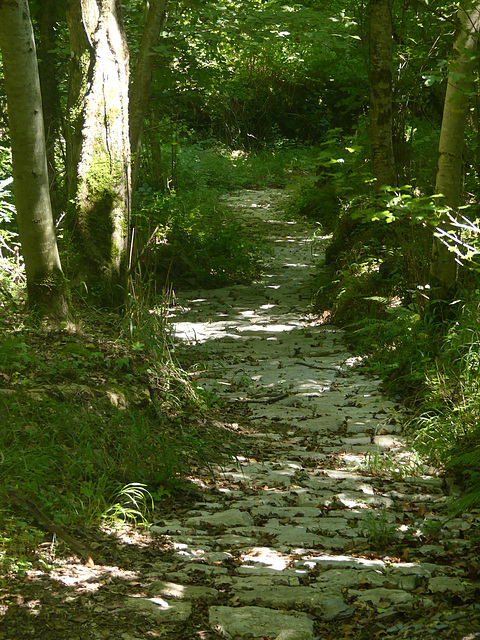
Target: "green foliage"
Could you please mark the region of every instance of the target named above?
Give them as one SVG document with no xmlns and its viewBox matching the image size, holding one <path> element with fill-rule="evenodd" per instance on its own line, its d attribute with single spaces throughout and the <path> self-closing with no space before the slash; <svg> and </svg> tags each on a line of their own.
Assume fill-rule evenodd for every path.
<svg viewBox="0 0 480 640">
<path fill-rule="evenodd" d="M 141 524 L 145 526 L 148 524 L 148 516 L 152 515 L 154 508 L 154 500 L 152 495 L 144 484 L 138 483 L 130 483 L 120 488 L 117 492 L 114 498 L 115 502 L 106 512 L 105 516 L 107 520 L 114 522 L 132 522 L 136 525 Z"/>
<path fill-rule="evenodd" d="M 345 137 L 340 129 L 333 129 L 328 132 L 327 139 L 317 148 L 310 161 L 310 170 L 315 172 L 317 176 L 314 182 L 308 182 L 295 192 L 289 204 L 289 213 L 293 215 L 302 215 L 317 220 L 324 232 L 331 233 L 336 229 L 342 214 L 342 210 L 352 198 L 352 194 L 357 194 L 365 191 L 365 182 L 367 178 L 362 168 L 363 158 L 363 146 L 357 142 L 356 137 Z"/>
<path fill-rule="evenodd" d="M 33 526 L 31 522 L 26 522 L 14 516 L 7 516 L 0 519 L 0 569 L 2 573 L 11 572 L 21 577 L 25 575 L 26 570 L 30 569 L 33 565 L 37 548 L 39 544 L 43 540 L 44 534 Z"/>
<path fill-rule="evenodd" d="M 221 5 L 214 3 L 185 3 L 180 11 L 170 13 L 168 28 L 156 49 L 160 65 L 154 80 L 154 100 L 165 106 L 160 112 L 170 109 L 197 130 L 237 148 L 248 149 L 278 137 L 318 140 L 329 127 L 333 112 L 341 103 L 343 124 L 350 127 L 352 114 L 359 111 L 364 100 L 363 93 L 366 87 L 366 74 L 358 41 L 354 38 L 357 27 L 355 20 L 340 10 L 335 2 L 324 4 L 322 12 L 306 3 L 286 5 L 276 0 L 240 2 L 229 0 Z"/>
<path fill-rule="evenodd" d="M 479 376 L 480 360 L 479 356 L 480 338 L 478 327 L 479 312 L 478 291 L 467 292 L 463 291 L 461 297 L 465 302 L 454 305 L 457 309 L 454 319 L 450 321 L 435 360 L 431 359 L 426 377 L 428 388 L 428 393 L 418 410 L 418 414 L 410 425 L 411 435 L 416 448 L 436 464 L 444 466 L 466 490 L 465 495 L 453 504 L 453 509 L 459 511 L 480 503 L 480 451 L 479 447 L 480 435 L 480 389 Z"/>
<path fill-rule="evenodd" d="M 381 318 L 378 309 L 374 314 L 378 317 L 360 320 L 348 327 L 350 344 L 368 356 L 364 361 L 364 366 L 368 366 L 369 370 L 383 377 L 387 389 L 392 393 L 399 393 L 408 397 L 410 402 L 418 400 L 426 390 L 425 377 L 439 348 L 439 343 L 435 328 L 412 309 L 404 306 L 392 306 L 389 300 L 382 299 L 383 309 Z"/>
<path fill-rule="evenodd" d="M 446 207 L 436 204 L 436 200 L 441 198 L 441 195 L 427 196 L 422 196 L 418 193 L 414 193 L 411 186 L 407 185 L 401 188 L 383 187 L 382 194 L 371 202 L 371 206 L 365 207 L 353 215 L 365 221 L 383 221 L 389 224 L 399 221 L 413 225 L 420 225 L 429 224 L 435 227 L 448 210 Z"/>
<path fill-rule="evenodd" d="M 359 524 L 359 528 L 372 546 L 379 549 L 384 549 L 388 544 L 392 542 L 396 529 L 395 523 L 392 523 L 388 516 L 386 509 L 384 508 L 378 511 L 372 511 L 368 513 L 366 517 L 361 520 Z"/>
<path fill-rule="evenodd" d="M 12 199 L 12 195 L 10 191 L 7 187 L 11 184 L 13 178 L 8 178 L 4 180 L 0 180 L 0 296 L 4 298 L 8 301 L 12 301 L 12 294 L 18 289 L 19 285 L 25 285 L 25 280 L 23 264 L 20 257 L 20 246 L 16 226 L 14 222 L 15 208 Z M 0 147 L 0 164 L 3 155 Z"/>
<path fill-rule="evenodd" d="M 394 456 L 391 452 L 379 450 L 375 452 L 368 452 L 365 457 L 362 466 L 368 473 L 376 475 L 392 477 L 399 480 L 407 476 L 417 475 L 422 472 L 422 464 L 417 456 L 412 455 Z"/>
<path fill-rule="evenodd" d="M 216 465 L 230 459 L 241 447 L 228 431 L 211 424 L 212 407 L 192 385 L 189 376 L 176 361 L 165 324 L 165 308 L 157 308 L 152 314 L 133 299 L 120 334 L 96 326 L 83 336 L 60 333 L 52 337 L 44 334 L 17 332 L 0 344 L 0 357 L 4 382 L 7 387 L 0 395 L 0 449 L 2 453 L 0 498 L 3 513 L 8 514 L 8 489 L 14 488 L 27 498 L 34 498 L 39 507 L 60 525 L 94 525 L 103 519 L 144 522 L 153 507 L 153 500 L 167 499 L 180 485 L 181 478 L 194 468 L 210 474 Z"/>
</svg>

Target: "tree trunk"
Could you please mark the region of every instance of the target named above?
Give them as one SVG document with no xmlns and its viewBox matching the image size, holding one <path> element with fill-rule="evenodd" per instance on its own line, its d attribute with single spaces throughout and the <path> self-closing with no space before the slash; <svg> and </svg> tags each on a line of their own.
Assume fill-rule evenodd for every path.
<svg viewBox="0 0 480 640">
<path fill-rule="evenodd" d="M 67 5 L 67 17 L 72 55 L 72 62 L 69 95 L 68 178 L 70 207 L 67 211 L 67 226 L 79 255 L 79 262 L 76 275 L 78 281 L 84 280 L 90 287 L 95 286 L 102 302 L 111 305 L 122 305 L 126 289 L 126 260 L 131 198 L 129 129 L 128 122 L 128 91 L 129 69 L 128 51 L 123 28 L 120 0 L 70 0 Z"/>
<path fill-rule="evenodd" d="M 375 181 L 374 186 L 377 191 L 384 185 L 396 186 L 396 181 L 393 146 L 392 89 L 392 63 L 393 49 L 392 26 L 392 0 L 370 0 L 369 60 L 370 92 L 370 135 L 372 174 Z"/>
<path fill-rule="evenodd" d="M 145 25 L 142 37 L 140 51 L 133 75 L 130 93 L 130 142 L 133 159 L 132 182 L 132 193 L 136 188 L 141 158 L 140 152 L 143 124 L 147 109 L 153 68 L 155 61 L 153 50 L 165 21 L 167 0 L 150 0 L 146 13 Z"/>
<path fill-rule="evenodd" d="M 444 195 L 442 203 L 448 206 L 454 214 L 460 203 L 462 187 L 464 133 L 469 108 L 474 90 L 473 83 L 473 73 L 476 62 L 472 53 L 476 49 L 480 24 L 480 2 L 470 2 L 467 8 L 458 7 L 458 29 L 453 48 L 453 55 L 450 63 L 439 146 L 438 170 L 436 178 L 435 191 Z M 439 238 L 434 238 L 431 268 L 431 276 L 442 294 L 454 287 L 457 276 L 457 265 L 454 254 Z M 453 230 L 450 220 L 446 218 L 440 225 L 442 229 L 448 232 Z"/>
<path fill-rule="evenodd" d="M 68 295 L 66 282 L 62 272 L 57 246 L 51 208 L 46 157 L 41 95 L 35 44 L 27 0 L 0 0 L 0 48 L 2 56 L 11 143 L 15 201 L 18 219 L 19 234 L 26 271 L 29 307 L 56 320 L 65 320 L 68 316 Z"/>
<path fill-rule="evenodd" d="M 46 140 L 46 152 L 50 189 L 50 195 L 54 220 L 58 219 L 64 207 L 59 191 L 58 174 L 56 167 L 56 146 L 61 133 L 61 112 L 58 77 L 55 61 L 56 34 L 58 5 L 57 0 L 42 0 L 39 4 L 34 18 L 38 23 L 38 64 L 42 97 L 43 115 Z"/>
</svg>

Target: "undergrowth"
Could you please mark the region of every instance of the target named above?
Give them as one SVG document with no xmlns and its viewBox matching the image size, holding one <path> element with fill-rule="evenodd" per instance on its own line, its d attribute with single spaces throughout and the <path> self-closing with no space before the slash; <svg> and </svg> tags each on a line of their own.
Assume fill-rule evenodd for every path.
<svg viewBox="0 0 480 640">
<path fill-rule="evenodd" d="M 149 279 L 157 281 L 162 289 L 168 282 L 178 286 L 221 286 L 229 283 L 248 282 L 260 272 L 262 247 L 260 242 L 243 239 L 239 221 L 234 219 L 228 207 L 216 191 L 200 190 L 182 195 L 174 193 L 166 194 L 144 187 L 138 190 L 135 220 L 140 248 L 135 268 L 141 280 Z"/>
<path fill-rule="evenodd" d="M 19 329 L 19 317 L 3 322 L 3 330 L 10 335 L 0 344 L 2 387 L 0 394 L 0 475 L 0 565 L 21 570 L 23 566 L 16 561 L 16 549 L 23 546 L 14 525 L 19 517 L 31 522 L 32 515 L 10 497 L 12 490 L 23 499 L 34 502 L 55 523 L 69 530 L 85 530 L 113 520 L 128 520 L 138 524 L 145 520 L 156 501 L 169 500 L 174 492 L 190 490 L 185 478 L 192 473 L 212 475 L 215 469 L 244 451 L 238 436 L 215 420 L 214 399 L 206 398 L 194 387 L 187 372 L 181 366 L 166 326 L 165 305 L 143 310 L 134 300 L 124 320 L 99 314 L 84 318 L 83 328 L 75 333 L 63 331 L 52 333 Z"/>
</svg>

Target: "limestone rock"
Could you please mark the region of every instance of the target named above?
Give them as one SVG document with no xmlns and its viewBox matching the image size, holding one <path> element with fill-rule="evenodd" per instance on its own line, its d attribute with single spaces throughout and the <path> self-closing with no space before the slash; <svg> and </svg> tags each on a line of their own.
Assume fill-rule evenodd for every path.
<svg viewBox="0 0 480 640">
<path fill-rule="evenodd" d="M 126 608 L 133 610 L 139 613 L 149 615 L 159 622 L 181 622 L 185 621 L 190 617 L 192 609 L 191 602 L 176 601 L 174 600 L 168 602 L 162 598 L 129 597 L 125 603 Z"/>
<path fill-rule="evenodd" d="M 245 638 L 260 638 L 264 636 L 276 638 L 283 632 L 290 630 L 303 635 L 306 640 L 313 640 L 313 622 L 305 613 L 293 612 L 289 614 L 267 608 L 251 606 L 235 608 L 223 606 L 214 606 L 209 609 L 209 622 L 211 627 L 217 630 L 227 638 L 234 638 L 239 640 Z"/>
<path fill-rule="evenodd" d="M 435 593 L 445 593 L 449 592 L 454 593 L 461 593 L 465 592 L 467 587 L 462 580 L 458 578 L 449 576 L 437 576 L 439 577 L 434 577 L 429 580 L 428 588 L 430 592 Z"/>
<path fill-rule="evenodd" d="M 236 509 L 231 509 L 213 514 L 208 514 L 192 517 L 187 519 L 187 523 L 191 526 L 196 526 L 204 524 L 208 524 L 218 526 L 224 528 L 229 528 L 241 526 L 248 527 L 253 525 L 254 523 L 252 516 L 247 512 Z"/>
</svg>

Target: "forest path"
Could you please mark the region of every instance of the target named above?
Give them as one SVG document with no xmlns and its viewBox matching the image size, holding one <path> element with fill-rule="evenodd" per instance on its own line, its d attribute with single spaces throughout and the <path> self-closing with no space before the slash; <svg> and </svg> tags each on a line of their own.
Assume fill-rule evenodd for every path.
<svg viewBox="0 0 480 640">
<path fill-rule="evenodd" d="M 152 528 L 154 533 L 168 536 L 175 548 L 175 568 L 166 569 L 153 594 L 168 598 L 168 607 L 179 607 L 179 615 L 188 617 L 193 598 L 206 604 L 210 628 L 228 638 L 277 638 L 281 640 L 312 640 L 316 638 L 473 638 L 480 629 L 480 611 L 467 558 L 461 558 L 480 519 L 469 514 L 445 522 L 441 515 L 448 500 L 440 478 L 416 466 L 402 439 L 399 407 L 381 395 L 380 381 L 356 371 L 357 360 L 346 350 L 342 331 L 307 314 L 326 241 L 314 241 L 315 224 L 302 220 L 285 220 L 284 211 L 285 195 L 280 191 L 246 191 L 228 199 L 234 215 L 239 216 L 251 235 L 266 239 L 272 252 L 265 275 L 253 284 L 180 293 L 171 319 L 177 338 L 190 344 L 199 361 L 206 362 L 210 373 L 197 384 L 237 407 L 248 405 L 252 444 L 250 456 L 226 469 L 212 488 L 185 516 Z"/>
<path fill-rule="evenodd" d="M 192 357 L 200 362 L 197 383 L 225 401 L 213 417 L 238 430 L 247 444 L 248 454 L 211 477 L 191 478 L 199 487 L 157 500 L 154 524 L 147 530 L 125 524 L 95 532 L 88 544 L 96 554 L 97 565 L 83 564 L 78 557 L 55 557 L 55 545 L 48 543 L 42 553 L 50 565 L 37 564 L 22 575 L 0 576 L 0 640 L 149 640 L 156 637 L 171 640 L 441 640 L 472 640 L 480 636 L 480 594 L 478 549 L 480 510 L 447 520 L 443 515 L 448 499 L 442 478 L 416 464 L 401 438 L 401 409 L 381 394 L 379 380 L 363 375 L 345 346 L 343 332 L 335 326 L 323 324 L 308 311 L 326 241 L 314 239 L 316 224 L 284 218 L 284 191 L 244 191 L 227 200 L 249 235 L 267 240 L 266 273 L 255 283 L 212 290 L 181 292 L 171 313 L 172 329 Z"/>
</svg>

